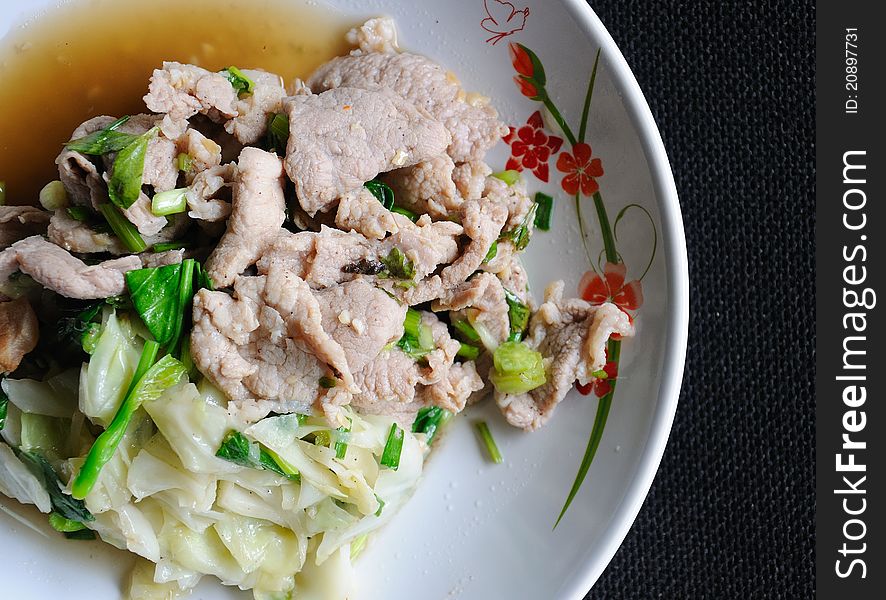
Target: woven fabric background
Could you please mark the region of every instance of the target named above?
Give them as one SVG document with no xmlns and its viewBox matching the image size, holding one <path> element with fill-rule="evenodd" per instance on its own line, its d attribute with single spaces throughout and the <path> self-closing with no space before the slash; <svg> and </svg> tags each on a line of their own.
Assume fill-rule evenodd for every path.
<svg viewBox="0 0 886 600">
<path fill-rule="evenodd" d="M 653 487 L 624 544 L 587 599 L 800 599 L 814 596 L 814 90 L 815 3 L 799 0 L 739 2 L 716 0 L 593 0 L 589 1 L 619 45 L 648 99 L 670 156 L 681 201 L 688 247 L 691 285 L 690 337 L 683 391 L 669 443 Z"/>
</svg>

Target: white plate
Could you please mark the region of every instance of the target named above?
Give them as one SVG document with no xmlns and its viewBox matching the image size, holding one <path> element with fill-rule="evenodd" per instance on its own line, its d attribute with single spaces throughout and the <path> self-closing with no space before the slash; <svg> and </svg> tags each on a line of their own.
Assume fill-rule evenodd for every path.
<svg viewBox="0 0 886 600">
<path fill-rule="evenodd" d="M 617 47 L 593 12 L 580 0 L 513 0 L 513 6 L 494 0 L 379 2 L 340 0 L 329 3 L 353 19 L 387 13 L 398 20 L 402 47 L 431 56 L 456 72 L 466 88 L 489 95 L 507 122 L 520 128 L 541 105 L 522 95 L 515 83 L 508 43 L 517 42 L 534 51 L 545 68 L 549 95 L 577 135 L 590 72 L 598 49 L 601 54 L 586 136 L 606 172 L 598 181 L 610 220 L 626 205 L 637 203 L 650 213 L 658 234 L 658 251 L 642 284 L 644 304 L 635 312 L 638 336 L 624 343 L 618 385 L 605 433 L 585 483 L 557 530 L 551 530 L 581 460 L 596 411 L 597 398 L 572 392 L 546 427 L 530 435 L 508 427 L 490 403 L 455 423 L 428 463 L 423 483 L 411 502 L 386 529 L 376 536 L 358 562 L 359 600 L 395 599 L 581 598 L 600 575 L 628 531 L 646 495 L 662 455 L 674 415 L 683 369 L 688 319 L 688 275 L 681 215 L 667 156 L 644 97 Z M 0 573 L 5 597 L 23 599 L 64 597 L 70 600 L 116 598 L 130 558 L 96 543 L 76 543 L 40 536 L 0 514 Z M 524 170 L 531 189 L 545 191 L 557 198 L 552 231 L 536 233 L 525 258 L 537 300 L 549 280 L 564 278 L 571 295 L 589 264 L 580 241 L 573 199 L 562 190 L 557 153 L 548 159 L 548 183 Z M 651 251 L 651 224 L 640 210 L 631 210 L 619 226 L 618 247 L 632 280 L 642 272 Z M 506 461 L 502 466 L 487 464 L 468 421 L 479 415 L 488 421 Z M 0 2 L 0 36 L 26 15 L 53 2 L 38 0 L 23 8 Z M 591 198 L 581 197 L 588 243 L 595 260 L 603 245 Z M 216 599 L 252 597 L 205 580 L 194 598 Z M 504 167 L 513 147 L 502 144 L 486 158 L 497 169 Z M 565 137 L 546 115 L 545 135 Z M 570 151 L 566 141 L 559 153 Z"/>
</svg>

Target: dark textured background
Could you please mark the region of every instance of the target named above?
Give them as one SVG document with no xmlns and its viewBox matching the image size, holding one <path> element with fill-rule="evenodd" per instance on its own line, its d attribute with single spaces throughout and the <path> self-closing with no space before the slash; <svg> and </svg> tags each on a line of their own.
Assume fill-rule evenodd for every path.
<svg viewBox="0 0 886 600">
<path fill-rule="evenodd" d="M 587 598 L 592 599 L 806 599 L 814 596 L 814 351 L 814 3 L 792 0 L 741 2 L 714 0 L 593 0 L 589 1 L 619 45 L 649 101 L 671 159 L 682 206 L 689 256 L 691 292 L 690 338 L 683 389 L 670 441 L 651 491 L 625 542 Z"/>
</svg>

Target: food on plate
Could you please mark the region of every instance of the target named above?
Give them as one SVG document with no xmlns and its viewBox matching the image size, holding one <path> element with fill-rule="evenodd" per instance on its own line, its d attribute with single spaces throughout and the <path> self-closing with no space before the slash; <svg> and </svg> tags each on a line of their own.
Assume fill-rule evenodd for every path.
<svg viewBox="0 0 886 600">
<path fill-rule="evenodd" d="M 47 513 L 50 524 L 67 538 L 100 538 L 140 556 L 127 592 L 132 599 L 184 597 L 205 574 L 252 592 L 258 599 L 346 598 L 352 585 L 351 564 L 372 532 L 392 517 L 417 485 L 431 445 L 450 417 L 491 396 L 508 423 L 531 432 L 545 424 L 573 385 L 602 377 L 608 338 L 633 334 L 630 318 L 615 306 L 564 298 L 562 282 L 551 283 L 536 306 L 520 256 L 532 237 L 538 206 L 514 172 L 493 173 L 485 154 L 508 132 L 489 98 L 466 92 L 451 72 L 425 57 L 398 50 L 393 21 L 379 17 L 349 32 L 354 51 L 320 66 L 307 80 L 285 83 L 274 73 L 231 66 L 218 72 L 170 61 L 154 71 L 147 89 L 144 114 L 94 117 L 77 126 L 56 160 L 60 177 L 40 193 L 40 207 L 0 206 L 0 427 L 0 492 Z M 476 426 L 492 460 L 504 460 L 485 423 Z"/>
</svg>

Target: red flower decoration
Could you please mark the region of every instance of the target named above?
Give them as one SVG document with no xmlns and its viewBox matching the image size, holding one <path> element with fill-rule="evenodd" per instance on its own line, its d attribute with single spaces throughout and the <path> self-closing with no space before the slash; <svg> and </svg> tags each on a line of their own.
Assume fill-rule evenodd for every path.
<svg viewBox="0 0 886 600">
<path fill-rule="evenodd" d="M 534 100 L 538 95 L 537 87 L 531 82 L 521 76 L 514 76 L 514 80 L 518 88 L 523 95 Z"/>
<path fill-rule="evenodd" d="M 548 163 L 551 155 L 558 152 L 563 142 L 561 138 L 547 134 L 544 130 L 544 126 L 540 111 L 536 111 L 529 118 L 526 125 L 522 126 L 518 129 L 511 127 L 508 135 L 503 138 L 504 142 L 511 146 L 511 156 L 506 165 L 506 169 L 521 171 L 525 168 L 531 170 L 537 178 L 544 182 L 548 182 L 549 176 Z"/>
<path fill-rule="evenodd" d="M 637 310 L 643 303 L 642 287 L 640 280 L 635 280 L 625 283 L 626 267 L 623 263 L 613 263 L 607 262 L 604 266 L 603 277 L 593 271 L 586 272 L 579 284 L 579 292 L 582 298 L 593 304 L 601 304 L 605 302 L 611 302 L 624 311 Z"/>
<path fill-rule="evenodd" d="M 529 54 L 523 46 L 519 44 L 511 42 L 508 46 L 509 55 L 514 68 L 519 74 L 528 78 L 532 78 L 534 74 L 534 69 L 532 60 Z"/>
<path fill-rule="evenodd" d="M 596 179 L 604 174 L 600 158 L 592 158 L 591 148 L 588 144 L 581 142 L 573 145 L 572 152 L 564 152 L 559 155 L 556 165 L 557 169 L 566 174 L 561 183 L 562 187 L 568 194 L 573 195 L 578 194 L 579 188 L 584 196 L 589 196 L 600 190 Z"/>
<path fill-rule="evenodd" d="M 596 378 L 586 384 L 575 384 L 577 391 L 583 395 L 588 395 L 592 390 L 598 398 L 602 398 L 611 391 L 612 381 L 617 378 L 618 370 L 618 364 L 613 361 L 608 361 L 601 370 L 607 375 L 604 377 Z"/>
</svg>

